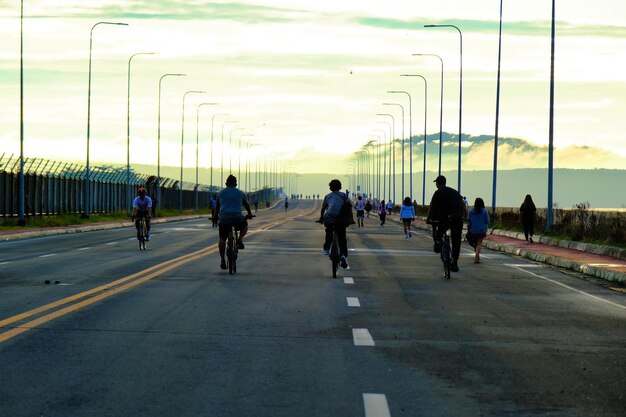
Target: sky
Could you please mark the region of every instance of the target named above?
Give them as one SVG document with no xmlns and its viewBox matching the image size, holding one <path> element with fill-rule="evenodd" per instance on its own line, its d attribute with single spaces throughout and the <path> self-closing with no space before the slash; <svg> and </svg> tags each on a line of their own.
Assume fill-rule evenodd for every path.
<svg viewBox="0 0 626 417">
<path fill-rule="evenodd" d="M 90 163 L 126 163 L 127 139 L 130 135 L 130 163 L 157 164 L 159 81 L 164 74 L 185 73 L 186 77 L 166 76 L 161 83 L 161 165 L 179 166 L 182 141 L 184 166 L 195 166 L 197 137 L 200 167 L 220 166 L 224 154 L 224 166 L 249 159 L 273 159 L 290 172 L 349 172 L 349 161 L 368 141 L 402 137 L 404 108 L 404 135 L 438 134 L 441 90 L 441 65 L 437 58 L 412 54 L 438 54 L 444 62 L 443 131 L 459 134 L 459 33 L 449 28 L 424 29 L 424 24 L 454 24 L 463 34 L 463 85 L 462 132 L 469 137 L 463 142 L 463 164 L 466 169 L 492 169 L 494 144 L 474 139 L 495 134 L 495 118 L 499 4 L 497 0 L 378 1 L 360 0 L 325 1 L 247 0 L 221 2 L 194 0 L 24 0 L 24 86 L 25 156 L 61 160 L 86 161 L 89 34 L 97 22 L 124 22 L 129 26 L 99 25 L 93 29 L 90 135 Z M 566 168 L 626 167 L 626 75 L 621 64 L 626 61 L 626 4 L 623 0 L 569 1 L 556 1 L 557 31 L 555 66 L 555 166 Z M 504 1 L 499 136 L 523 140 L 526 153 L 511 145 L 502 149 L 499 169 L 546 167 L 549 120 L 550 40 L 551 2 L 544 0 Z M 0 0 L 0 153 L 19 153 L 19 1 Z M 142 51 L 156 54 L 136 56 L 131 62 L 131 83 L 128 89 L 129 57 Z M 421 78 L 399 75 L 424 75 L 428 86 L 427 98 Z M 444 169 L 455 169 L 456 161 L 446 159 Z M 421 155 L 414 153 L 415 166 L 421 166 Z M 431 168 L 437 163 L 435 154 L 427 161 Z M 424 121 L 425 97 L 428 115 Z M 444 146 L 459 146 L 453 140 Z"/>
</svg>

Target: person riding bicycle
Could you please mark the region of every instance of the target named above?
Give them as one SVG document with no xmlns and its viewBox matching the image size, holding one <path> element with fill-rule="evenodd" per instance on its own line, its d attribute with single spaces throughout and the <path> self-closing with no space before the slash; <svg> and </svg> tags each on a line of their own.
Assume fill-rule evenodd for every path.
<svg viewBox="0 0 626 417">
<path fill-rule="evenodd" d="M 236 188 L 237 184 L 237 180 L 235 176 L 229 175 L 225 183 L 226 187 L 218 195 L 216 206 L 216 211 L 218 214 L 219 236 L 219 242 L 218 246 L 221 259 L 220 268 L 226 269 L 225 253 L 226 241 L 233 226 L 239 233 L 239 238 L 237 242 L 237 246 L 240 250 L 244 249 L 243 239 L 247 232 L 248 228 L 247 220 L 253 217 L 250 206 L 247 200 L 245 193 Z M 245 217 L 242 212 L 242 204 L 248 214 Z"/>
<path fill-rule="evenodd" d="M 150 239 L 150 231 L 151 225 L 150 223 L 152 207 L 152 199 L 148 196 L 145 188 L 142 187 L 138 189 L 138 196 L 134 200 L 132 204 L 133 208 L 132 213 L 132 217 L 135 221 L 135 225 L 137 230 L 137 238 L 140 239 L 140 235 L 139 226 L 140 228 L 139 219 L 144 218 L 145 223 L 147 232 L 145 237 L 148 242 Z"/>
<path fill-rule="evenodd" d="M 451 232 L 452 260 L 450 269 L 454 272 L 459 272 L 458 261 L 460 254 L 460 250 L 463 225 L 463 219 L 465 216 L 465 206 L 463 202 L 462 197 L 456 190 L 446 186 L 446 180 L 445 176 L 439 175 L 434 181 L 438 190 L 432 196 L 426 222 L 433 225 L 434 250 L 437 254 L 441 252 L 442 240 L 443 236 L 449 228 Z"/>
<path fill-rule="evenodd" d="M 348 267 L 347 257 L 348 253 L 346 233 L 346 229 L 349 225 L 349 221 L 341 217 L 343 206 L 347 204 L 350 208 L 351 215 L 351 204 L 346 194 L 341 192 L 342 184 L 338 179 L 334 179 L 328 184 L 331 192 L 324 197 L 323 204 L 321 210 L 319 222 L 325 226 L 325 241 L 323 247 L 323 254 L 328 256 L 333 239 L 333 232 L 337 233 L 340 255 L 340 263 L 343 269 Z"/>
</svg>

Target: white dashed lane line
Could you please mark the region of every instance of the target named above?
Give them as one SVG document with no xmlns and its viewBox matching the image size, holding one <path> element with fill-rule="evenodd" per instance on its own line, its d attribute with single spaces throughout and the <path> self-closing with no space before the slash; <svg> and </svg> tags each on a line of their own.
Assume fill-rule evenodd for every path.
<svg viewBox="0 0 626 417">
<path fill-rule="evenodd" d="M 110 242 L 108 243 L 104 244 L 106 245 L 113 245 L 119 243 L 117 242 Z"/>
<path fill-rule="evenodd" d="M 355 328 L 357 329 L 352 329 L 354 345 L 357 346 L 375 346 L 375 343 L 371 335 L 367 329 L 363 328 Z"/>
<path fill-rule="evenodd" d="M 391 417 L 387 401 L 385 394 L 365 393 L 363 395 L 363 400 L 365 412 L 365 417 Z"/>
<path fill-rule="evenodd" d="M 38 256 L 41 258 L 43 258 L 55 256 L 57 255 L 53 253 L 54 254 L 49 254 Z"/>
<path fill-rule="evenodd" d="M 6 261 L 4 262 L 0 262 L 0 265 L 3 265 L 11 263 L 10 261 Z"/>
<path fill-rule="evenodd" d="M 79 251 L 83 251 L 91 249 L 91 247 L 85 247 L 77 249 Z"/>
<path fill-rule="evenodd" d="M 359 300 L 357 297 L 347 297 L 347 305 L 350 307 L 361 307 Z"/>
<path fill-rule="evenodd" d="M 344 284 L 348 284 L 349 285 L 354 284 L 354 279 L 351 277 L 345 277 L 343 278 Z"/>
</svg>

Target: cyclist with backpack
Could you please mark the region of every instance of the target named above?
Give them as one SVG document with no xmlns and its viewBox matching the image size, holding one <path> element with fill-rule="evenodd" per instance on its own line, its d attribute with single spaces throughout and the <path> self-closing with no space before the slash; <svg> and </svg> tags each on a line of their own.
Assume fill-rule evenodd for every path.
<svg viewBox="0 0 626 417">
<path fill-rule="evenodd" d="M 439 175 L 435 181 L 437 189 L 432 197 L 427 218 L 427 223 L 433 224 L 434 252 L 441 253 L 442 239 L 449 227 L 451 234 L 452 258 L 451 271 L 455 272 L 459 271 L 458 264 L 462 236 L 463 222 L 465 215 L 465 205 L 461 195 L 455 190 L 446 186 L 446 176 Z"/>
<path fill-rule="evenodd" d="M 351 223 L 352 206 L 346 194 L 340 191 L 342 187 L 341 182 L 337 179 L 333 179 L 329 184 L 330 192 L 324 198 L 321 210 L 319 223 L 322 223 L 325 227 L 325 241 L 323 247 L 323 252 L 327 257 L 333 240 L 333 232 L 337 233 L 340 253 L 340 263 L 343 269 L 348 267 L 347 257 L 348 253 L 346 229 Z"/>
</svg>

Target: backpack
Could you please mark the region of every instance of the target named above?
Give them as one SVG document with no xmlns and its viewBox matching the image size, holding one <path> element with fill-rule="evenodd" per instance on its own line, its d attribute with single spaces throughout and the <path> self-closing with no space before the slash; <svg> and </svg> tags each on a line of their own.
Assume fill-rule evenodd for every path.
<svg viewBox="0 0 626 417">
<path fill-rule="evenodd" d="M 344 203 L 339 214 L 336 218 L 328 214 L 324 214 L 324 225 L 328 226 L 336 224 L 347 227 L 351 225 L 356 223 L 353 216 L 352 206 L 348 198 L 341 197 L 344 199 Z"/>
</svg>

